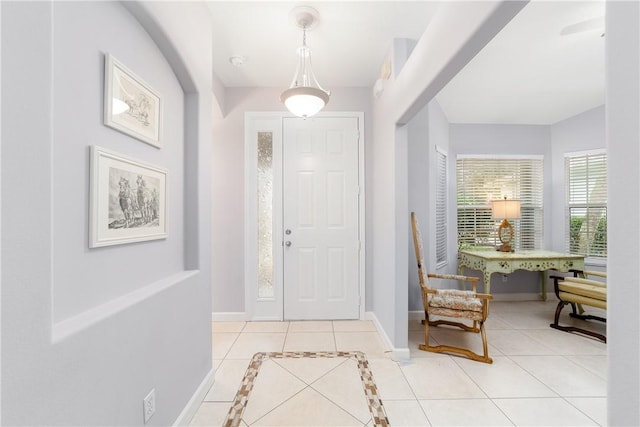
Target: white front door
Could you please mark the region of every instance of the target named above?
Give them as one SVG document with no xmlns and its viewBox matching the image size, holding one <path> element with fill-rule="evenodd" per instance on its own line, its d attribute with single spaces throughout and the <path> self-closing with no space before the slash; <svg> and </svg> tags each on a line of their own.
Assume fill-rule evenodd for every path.
<svg viewBox="0 0 640 427">
<path fill-rule="evenodd" d="M 321 117 L 308 119 L 284 118 L 283 127 L 284 145 L 283 156 L 283 206 L 284 318 L 289 320 L 296 319 L 357 319 L 359 315 L 359 201 L 358 172 L 359 162 L 358 119 L 346 117 L 339 118 Z"/>
</svg>

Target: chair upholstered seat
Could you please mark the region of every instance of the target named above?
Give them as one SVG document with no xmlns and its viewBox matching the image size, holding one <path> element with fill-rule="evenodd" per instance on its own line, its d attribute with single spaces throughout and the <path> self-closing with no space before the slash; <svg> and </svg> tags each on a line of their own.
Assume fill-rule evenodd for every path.
<svg viewBox="0 0 640 427">
<path fill-rule="evenodd" d="M 475 292 L 467 291 L 444 289 L 436 289 L 436 294 L 431 296 L 429 300 L 429 307 L 440 308 L 455 310 L 464 310 L 478 312 L 482 312 L 482 301 L 475 297 Z M 457 317 L 467 317 L 465 316 L 454 316 Z"/>
<path fill-rule="evenodd" d="M 436 307 L 432 307 L 429 311 L 430 314 L 447 317 L 458 318 L 463 318 L 478 321 L 482 320 L 483 316 L 482 312 L 473 311 L 467 310 L 459 310 L 447 308 Z"/>
</svg>

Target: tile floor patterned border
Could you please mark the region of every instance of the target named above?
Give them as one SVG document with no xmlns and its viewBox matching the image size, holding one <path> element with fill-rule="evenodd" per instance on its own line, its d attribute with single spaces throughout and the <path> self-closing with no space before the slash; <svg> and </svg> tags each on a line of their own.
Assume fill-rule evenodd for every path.
<svg viewBox="0 0 640 427">
<path fill-rule="evenodd" d="M 373 422 L 372 427 L 389 427 L 389 422 L 381 400 L 364 352 L 354 351 L 339 351 L 337 352 L 261 352 L 254 354 L 240 385 L 224 423 L 224 427 L 237 427 L 241 425 L 243 412 L 247 405 L 250 394 L 263 361 L 271 358 L 275 359 L 290 358 L 331 358 L 335 357 L 354 358 L 357 363 L 364 391 Z"/>
</svg>

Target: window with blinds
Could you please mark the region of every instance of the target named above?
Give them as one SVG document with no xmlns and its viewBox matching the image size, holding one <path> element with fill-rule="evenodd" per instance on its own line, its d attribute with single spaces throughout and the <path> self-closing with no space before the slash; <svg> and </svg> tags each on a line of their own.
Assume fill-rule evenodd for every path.
<svg viewBox="0 0 640 427">
<path fill-rule="evenodd" d="M 607 163 L 606 152 L 602 150 L 577 153 L 569 153 L 565 155 L 565 166 L 566 200 L 566 247 L 570 253 L 583 255 L 591 257 L 606 258 L 607 254 Z"/>
<path fill-rule="evenodd" d="M 437 170 L 436 191 L 436 201 L 435 205 L 436 209 L 436 264 L 437 268 L 442 267 L 448 263 L 447 252 L 447 246 L 448 224 L 447 218 L 448 214 L 447 209 L 447 154 L 436 147 Z"/>
<path fill-rule="evenodd" d="M 497 234 L 497 229 L 502 219 L 493 220 L 491 210 L 491 201 L 504 198 L 521 200 L 521 219 L 508 219 L 514 228 L 514 242 L 510 245 L 517 250 L 542 248 L 543 230 L 543 156 L 514 157 L 510 156 L 458 156 L 456 163 L 458 244 L 460 248 L 481 246 L 494 247 L 500 244 Z"/>
</svg>

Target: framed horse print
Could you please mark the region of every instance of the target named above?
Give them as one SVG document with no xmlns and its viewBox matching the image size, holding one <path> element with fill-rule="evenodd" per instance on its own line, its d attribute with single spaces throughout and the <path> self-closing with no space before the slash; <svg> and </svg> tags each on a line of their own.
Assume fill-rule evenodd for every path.
<svg viewBox="0 0 640 427">
<path fill-rule="evenodd" d="M 106 53 L 105 61 L 104 108 L 104 124 L 117 130 L 161 149 L 162 112 L 163 102 L 162 98 L 158 93 L 111 55 Z"/>
<path fill-rule="evenodd" d="M 98 247 L 167 238 L 167 170 L 147 164 L 97 146 L 92 146 L 90 168 L 90 236 L 89 247 L 93 248 Z"/>
</svg>

